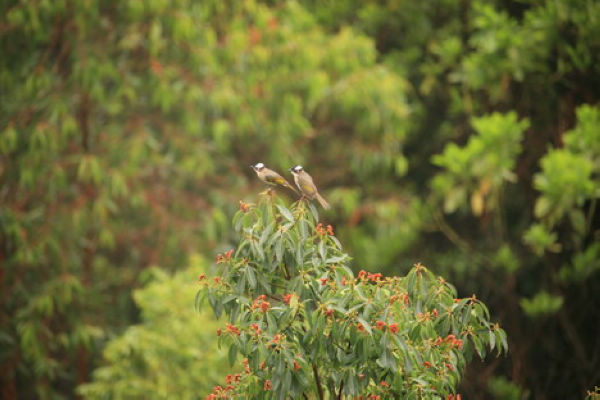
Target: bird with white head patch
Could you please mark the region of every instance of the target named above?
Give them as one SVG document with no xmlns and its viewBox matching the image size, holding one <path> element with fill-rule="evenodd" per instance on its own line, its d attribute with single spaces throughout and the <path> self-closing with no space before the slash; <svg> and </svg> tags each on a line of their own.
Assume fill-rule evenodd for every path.
<svg viewBox="0 0 600 400">
<path fill-rule="evenodd" d="M 276 172 L 266 167 L 261 161 L 256 164 L 250 166 L 256 173 L 259 179 L 271 187 L 275 187 L 280 186 L 285 187 L 293 191 L 297 194 L 299 194 L 298 192 L 286 179 Z M 269 192 L 271 189 L 269 187 Z"/>
<path fill-rule="evenodd" d="M 302 196 L 312 200 L 316 199 L 321 205 L 325 209 L 329 209 L 330 207 L 329 203 L 319 194 L 311 176 L 307 173 L 306 173 L 301 165 L 296 166 L 289 169 L 293 174 L 295 183 L 298 188 L 302 194 Z"/>
</svg>

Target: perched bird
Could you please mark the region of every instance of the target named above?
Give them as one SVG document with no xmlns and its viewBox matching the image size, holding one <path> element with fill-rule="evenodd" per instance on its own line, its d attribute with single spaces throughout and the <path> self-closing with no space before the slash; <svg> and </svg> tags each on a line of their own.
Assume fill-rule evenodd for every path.
<svg viewBox="0 0 600 400">
<path fill-rule="evenodd" d="M 294 177 L 294 180 L 296 185 L 304 197 L 306 197 L 311 200 L 316 199 L 321 205 L 324 209 L 328 209 L 331 207 L 326 200 L 319 194 L 311 176 L 303 170 L 303 166 L 298 165 L 290 169 Z"/>
<path fill-rule="evenodd" d="M 276 187 L 277 186 L 282 186 L 290 189 L 299 195 L 298 191 L 283 177 L 276 172 L 272 170 L 265 167 L 263 163 L 259 162 L 259 163 L 250 166 L 256 173 L 259 179 L 266 183 L 267 185 Z"/>
</svg>

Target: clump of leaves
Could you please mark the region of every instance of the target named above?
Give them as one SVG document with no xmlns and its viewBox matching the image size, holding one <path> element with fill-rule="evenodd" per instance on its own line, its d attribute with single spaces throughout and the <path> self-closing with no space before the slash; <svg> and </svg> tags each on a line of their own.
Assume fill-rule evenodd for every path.
<svg viewBox="0 0 600 400">
<path fill-rule="evenodd" d="M 229 358 L 232 366 L 241 355 L 244 372 L 226 377 L 225 385 L 216 387 L 206 398 L 238 398 L 277 399 L 306 397 L 324 399 L 364 396 L 369 399 L 388 398 L 424 399 L 451 396 L 455 393 L 466 364 L 475 353 L 482 357 L 495 349 L 498 355 L 507 351 L 506 334 L 498 325 L 491 323 L 487 307 L 474 296 L 460 299 L 452 285 L 417 263 L 405 277 L 385 277 L 378 273 L 359 272 L 356 277 L 348 265 L 351 257 L 344 253 L 332 227 L 321 224 L 315 208 L 300 201 L 289 208 L 267 198 L 256 205 L 244 204 L 234 218 L 235 228 L 243 235 L 238 248 L 217 256 L 215 277 L 201 277 L 202 287 L 197 297 L 197 304 L 207 298 L 217 317 L 226 315 L 228 322 L 217 332 L 219 343 L 229 346 Z"/>
</svg>

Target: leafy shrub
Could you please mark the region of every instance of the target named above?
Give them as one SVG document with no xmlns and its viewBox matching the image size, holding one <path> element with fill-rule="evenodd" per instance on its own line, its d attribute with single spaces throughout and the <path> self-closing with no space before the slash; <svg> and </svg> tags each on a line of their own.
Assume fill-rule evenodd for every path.
<svg viewBox="0 0 600 400">
<path fill-rule="evenodd" d="M 474 296 L 460 299 L 452 285 L 417 263 L 405 277 L 387 277 L 361 270 L 356 277 L 348 266 L 350 258 L 343 250 L 331 226 L 320 224 L 316 208 L 300 201 L 289 208 L 268 198 L 257 205 L 244 204 L 234 218 L 234 226 L 242 234 L 238 247 L 216 257 L 217 269 L 213 278 L 202 277 L 204 287 L 198 294 L 198 303 L 207 298 L 217 317 L 227 316 L 227 324 L 218 331 L 219 343 L 228 346 L 231 365 L 241 355 L 244 372 L 226 377 L 226 387 L 218 386 L 207 398 L 279 398 L 309 396 L 321 398 L 367 395 L 371 398 L 399 398 L 414 399 L 437 398 L 455 393 L 466 364 L 475 353 L 482 357 L 495 348 L 499 354 L 507 350 L 506 334 L 498 325 L 490 322 L 487 307 Z"/>
<path fill-rule="evenodd" d="M 197 288 L 191 281 L 190 277 L 199 270 L 203 270 L 206 263 L 201 257 L 195 255 L 190 258 L 189 267 L 173 276 L 157 268 L 144 272 L 148 281 L 144 287 L 134 292 L 134 299 L 141 312 L 141 323 L 129 327 L 121 334 L 110 340 L 104 350 L 104 364 L 94 371 L 92 381 L 79 387 L 79 392 L 85 399 L 130 399 L 134 398 L 155 399 L 196 399 L 198 392 L 208 392 L 218 380 L 226 369 L 226 353 L 215 349 L 216 341 L 213 333 L 218 325 L 207 309 L 198 315 L 190 303 Z"/>
</svg>

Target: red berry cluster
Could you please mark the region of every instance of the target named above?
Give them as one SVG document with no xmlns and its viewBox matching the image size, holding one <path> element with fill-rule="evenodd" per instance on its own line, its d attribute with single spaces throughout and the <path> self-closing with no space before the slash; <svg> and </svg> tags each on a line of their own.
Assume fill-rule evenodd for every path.
<svg viewBox="0 0 600 400">
<path fill-rule="evenodd" d="M 254 330 L 254 333 L 258 336 L 262 331 L 258 324 L 254 323 L 249 325 L 252 330 Z"/>
<path fill-rule="evenodd" d="M 227 324 L 226 327 L 226 331 L 236 336 L 239 336 L 241 332 L 240 331 L 236 326 L 231 324 Z"/>
<path fill-rule="evenodd" d="M 335 234 L 331 225 L 327 225 L 326 228 L 324 228 L 322 223 L 318 223 L 315 229 L 319 235 L 329 235 L 333 236 Z"/>
<path fill-rule="evenodd" d="M 235 250 L 231 249 L 223 254 L 219 253 L 220 254 L 217 254 L 215 262 L 218 264 L 223 263 L 231 259 L 232 256 L 234 251 Z"/>
<path fill-rule="evenodd" d="M 227 386 L 223 387 L 221 386 L 217 386 L 213 387 L 213 392 L 206 396 L 204 400 L 212 400 L 233 398 L 236 390 L 243 378 L 251 373 L 248 363 L 248 359 L 245 359 L 241 361 L 244 366 L 244 374 L 237 373 L 235 374 L 228 374 L 225 379 Z"/>
<path fill-rule="evenodd" d="M 408 293 L 405 293 L 401 294 L 395 294 L 391 296 L 390 295 L 389 303 L 392 304 L 399 300 L 403 300 L 401 301 L 406 305 L 410 304 L 409 303 L 409 297 Z"/>
<path fill-rule="evenodd" d="M 240 210 L 245 213 L 250 209 L 250 205 L 240 200 Z"/>
<path fill-rule="evenodd" d="M 358 275 L 358 278 L 362 280 L 368 280 L 366 281 L 376 282 L 380 281 L 383 277 L 384 276 L 380 273 L 369 273 L 365 270 L 361 270 Z"/>
<path fill-rule="evenodd" d="M 266 312 L 268 311 L 270 307 L 270 303 L 266 300 L 266 295 L 259 295 L 254 301 L 252 307 L 251 305 L 252 310 L 258 309 L 259 307 L 262 312 Z"/>
<path fill-rule="evenodd" d="M 289 304 L 291 300 L 292 294 L 286 294 L 285 296 L 284 294 L 283 300 L 284 304 L 289 305 Z"/>
<path fill-rule="evenodd" d="M 463 345 L 463 341 L 461 339 L 457 339 L 455 335 L 453 334 L 449 334 L 446 338 L 442 338 L 438 336 L 438 337 L 434 343 L 435 346 L 439 346 L 445 343 L 445 344 L 449 344 L 453 347 L 457 347 L 455 348 L 461 349 Z"/>
<path fill-rule="evenodd" d="M 237 383 L 239 382 L 241 378 L 241 374 L 237 373 L 238 374 L 228 374 L 226 377 L 226 384 Z"/>
<path fill-rule="evenodd" d="M 283 299 L 283 303 L 287 305 L 289 305 L 293 295 L 295 294 L 292 293 L 284 295 Z"/>
</svg>

